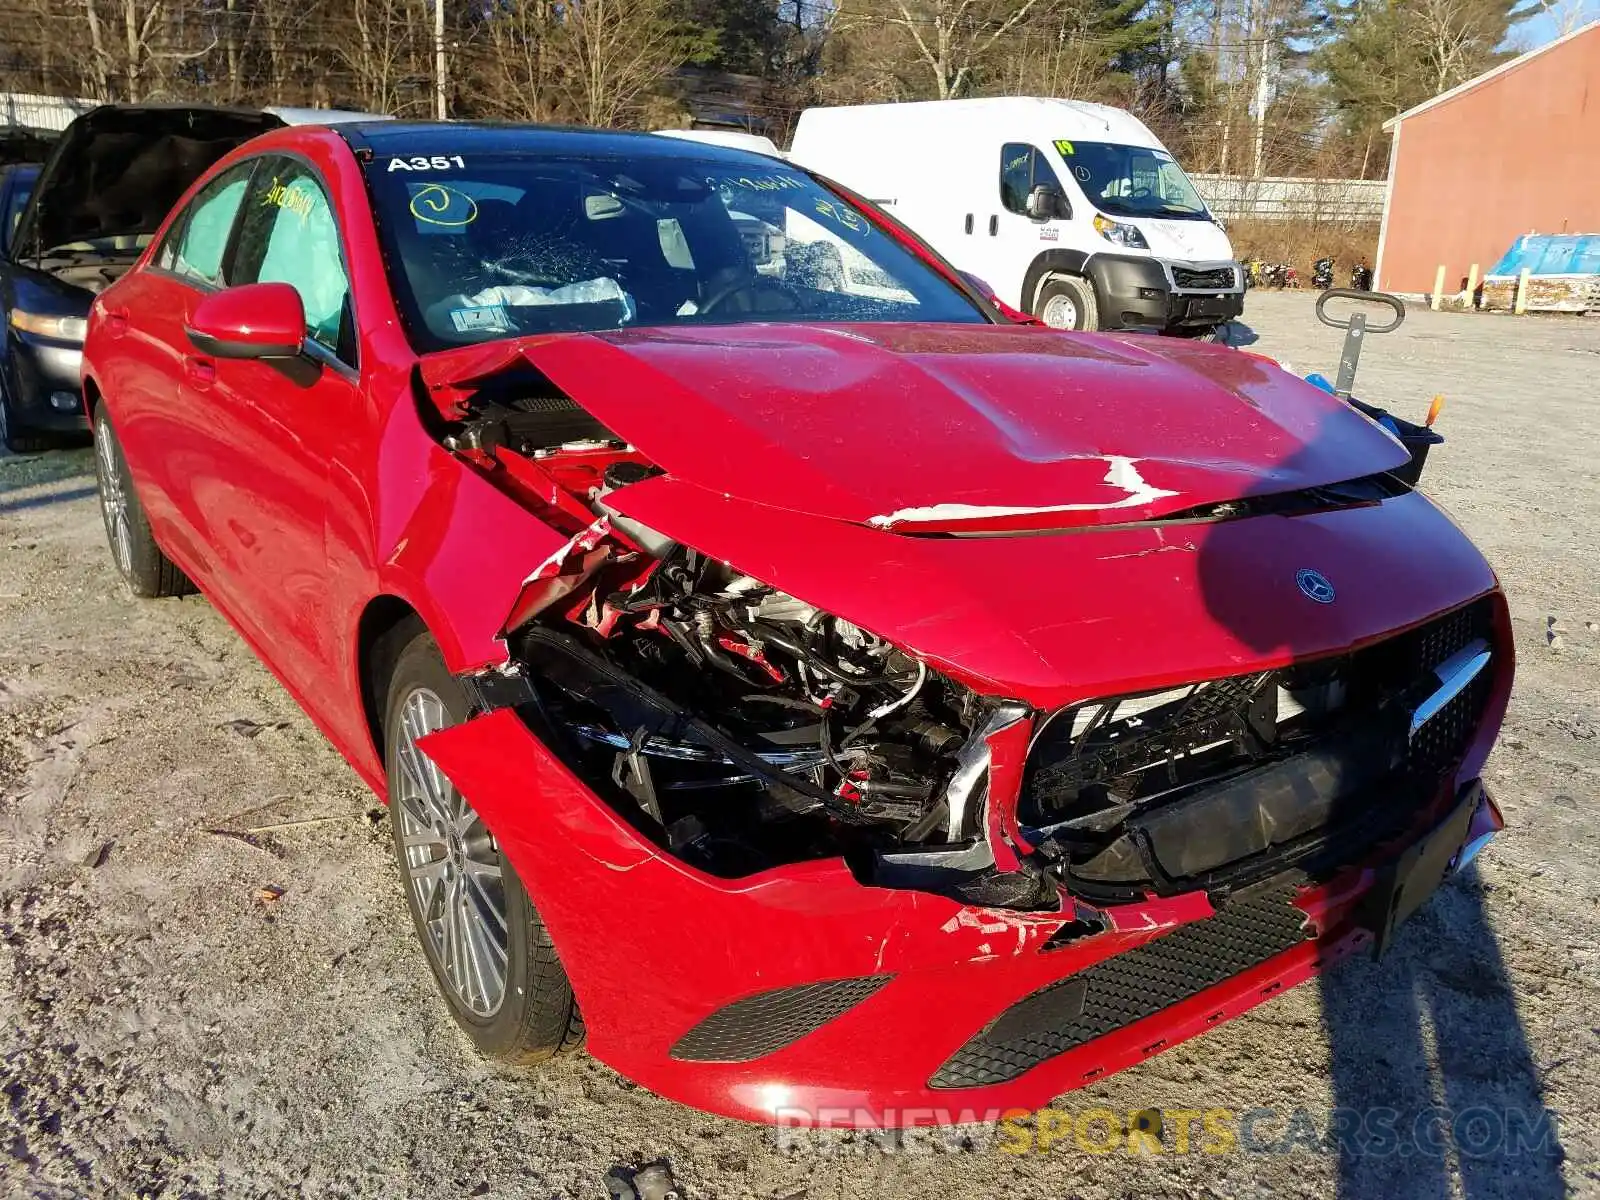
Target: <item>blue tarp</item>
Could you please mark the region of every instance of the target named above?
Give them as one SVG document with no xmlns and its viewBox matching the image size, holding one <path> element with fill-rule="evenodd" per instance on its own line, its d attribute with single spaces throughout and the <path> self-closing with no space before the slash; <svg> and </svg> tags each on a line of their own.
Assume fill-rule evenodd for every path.
<svg viewBox="0 0 1600 1200">
<path fill-rule="evenodd" d="M 1489 276 L 1516 277 L 1525 267 L 1535 276 L 1600 274 L 1600 235 L 1543 235 L 1531 234 L 1520 238 L 1497 264 L 1487 272 Z"/>
</svg>

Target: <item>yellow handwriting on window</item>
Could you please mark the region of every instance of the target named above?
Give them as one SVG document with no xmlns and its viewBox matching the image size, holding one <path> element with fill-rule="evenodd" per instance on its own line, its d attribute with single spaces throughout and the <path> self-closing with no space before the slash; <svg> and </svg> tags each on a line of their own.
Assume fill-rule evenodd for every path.
<svg viewBox="0 0 1600 1200">
<path fill-rule="evenodd" d="M 422 223 L 448 227 L 460 227 L 472 223 L 478 216 L 478 206 L 471 196 L 457 189 L 441 184 L 428 184 L 417 191 L 410 203 L 410 212 L 416 220 Z"/>
<path fill-rule="evenodd" d="M 277 207 L 298 215 L 303 225 L 308 222 L 312 211 L 314 200 L 313 194 L 307 190 L 297 190 L 294 183 L 285 186 L 275 175 L 272 184 L 263 199 L 263 205 Z"/>
</svg>

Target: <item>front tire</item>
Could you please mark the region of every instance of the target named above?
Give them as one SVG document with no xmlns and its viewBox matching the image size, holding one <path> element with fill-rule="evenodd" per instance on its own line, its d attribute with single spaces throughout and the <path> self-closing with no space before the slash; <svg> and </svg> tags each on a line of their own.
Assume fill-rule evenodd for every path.
<svg viewBox="0 0 1600 1200">
<path fill-rule="evenodd" d="M 143 598 L 173 597 L 194 592 L 194 585 L 158 546 L 130 478 L 126 461 L 103 403 L 94 413 L 94 441 L 97 490 L 111 553 L 119 574 L 135 596 Z"/>
<path fill-rule="evenodd" d="M 0 444 L 13 453 L 24 454 L 47 450 L 52 444 L 51 439 L 45 435 L 34 431 L 20 422 L 11 401 L 4 380 L 0 377 Z"/>
<path fill-rule="evenodd" d="M 1093 287 L 1088 280 L 1077 276 L 1053 276 L 1042 285 L 1037 295 L 1035 315 L 1049 327 L 1062 330 L 1093 331 L 1099 328 L 1098 305 Z"/>
<path fill-rule="evenodd" d="M 583 1027 L 569 981 L 544 924 L 516 874 L 476 811 L 416 745 L 427 734 L 465 721 L 469 711 L 465 696 L 428 634 L 419 631 L 399 653 L 389 686 L 384 729 L 392 839 L 412 920 L 427 961 L 452 1016 L 485 1056 L 512 1065 L 531 1065 L 582 1045 Z"/>
</svg>

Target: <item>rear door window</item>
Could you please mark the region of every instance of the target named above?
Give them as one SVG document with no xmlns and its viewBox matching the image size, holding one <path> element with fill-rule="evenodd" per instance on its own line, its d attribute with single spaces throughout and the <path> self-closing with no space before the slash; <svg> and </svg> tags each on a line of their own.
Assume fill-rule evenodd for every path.
<svg viewBox="0 0 1600 1200">
<path fill-rule="evenodd" d="M 157 266 L 207 287 L 225 286 L 225 258 L 230 239 L 255 163 L 251 161 L 237 166 L 222 174 L 203 188 L 174 226 L 157 258 Z"/>
</svg>

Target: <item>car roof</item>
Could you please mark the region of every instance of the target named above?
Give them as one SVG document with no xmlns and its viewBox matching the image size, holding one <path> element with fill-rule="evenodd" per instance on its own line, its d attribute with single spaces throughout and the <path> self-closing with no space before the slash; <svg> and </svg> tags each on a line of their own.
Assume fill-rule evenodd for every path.
<svg viewBox="0 0 1600 1200">
<path fill-rule="evenodd" d="M 356 121 L 338 124 L 335 129 L 356 151 L 368 150 L 375 156 L 502 154 L 557 154 L 631 158 L 681 159 L 687 161 L 717 161 L 770 169 L 776 165 L 771 157 L 723 145 L 658 136 L 654 133 L 543 125 L 460 122 L 411 122 L 393 120 L 378 122 Z"/>
<path fill-rule="evenodd" d="M 352 122 L 372 123 L 393 121 L 392 117 L 383 114 L 354 110 L 285 106 L 268 106 L 262 110 L 277 117 L 289 126 L 315 125 L 331 125 Z"/>
<path fill-rule="evenodd" d="M 246 104 L 219 104 L 202 101 L 155 100 L 151 101 L 113 102 L 97 105 L 78 116 L 83 117 L 102 110 L 115 110 L 131 113 L 149 112 L 160 113 L 194 111 L 252 115 L 264 113 L 289 126 L 334 124 L 349 121 L 357 121 L 374 124 L 394 120 L 382 114 L 342 109 L 281 106 L 254 106 Z M 46 131 L 51 138 L 60 136 L 57 131 Z"/>
</svg>

